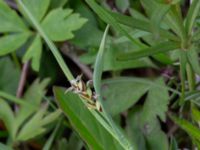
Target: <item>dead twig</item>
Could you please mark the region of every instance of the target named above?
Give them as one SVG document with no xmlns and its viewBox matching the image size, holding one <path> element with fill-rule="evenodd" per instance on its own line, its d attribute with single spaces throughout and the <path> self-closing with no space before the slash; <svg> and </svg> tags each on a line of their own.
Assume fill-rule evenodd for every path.
<svg viewBox="0 0 200 150">
<path fill-rule="evenodd" d="M 19 98 L 22 97 L 24 88 L 26 81 L 29 67 L 30 63 L 28 60 L 27 62 L 23 64 L 22 72 L 21 73 L 20 80 L 18 86 L 17 92 L 16 96 Z"/>
<path fill-rule="evenodd" d="M 92 80 L 93 74 L 90 68 L 86 65 L 80 62 L 78 57 L 75 53 L 71 51 L 67 44 L 65 43 L 62 47 L 61 49 L 62 53 L 71 59 L 81 70 L 86 77 L 90 80 Z"/>
<path fill-rule="evenodd" d="M 12 0 L 6 0 L 6 3 L 12 8 L 16 10 L 18 9 L 17 4 Z"/>
</svg>

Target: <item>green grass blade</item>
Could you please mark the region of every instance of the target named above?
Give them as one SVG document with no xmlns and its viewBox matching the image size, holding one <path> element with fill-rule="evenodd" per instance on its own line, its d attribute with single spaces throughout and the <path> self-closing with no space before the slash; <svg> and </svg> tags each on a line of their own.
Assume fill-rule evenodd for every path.
<svg viewBox="0 0 200 150">
<path fill-rule="evenodd" d="M 121 24 L 125 25 L 134 29 L 137 29 L 145 31 L 152 33 L 151 28 L 150 29 L 151 24 L 150 21 L 138 20 L 140 19 L 132 18 L 133 17 L 123 15 L 109 11 L 106 12 L 109 13 L 115 20 Z M 159 29 L 159 32 L 162 37 L 165 37 L 172 40 L 177 41 L 178 41 L 178 38 L 173 34 L 163 29 Z"/>
<path fill-rule="evenodd" d="M 129 142 L 124 136 L 123 133 L 121 133 L 116 125 L 109 114 L 107 112 L 105 109 L 102 99 L 101 94 L 101 80 L 103 69 L 103 57 L 105 48 L 106 36 L 108 32 L 109 26 L 107 26 L 102 39 L 99 50 L 97 56 L 94 68 L 94 73 L 93 77 L 94 81 L 94 87 L 97 95 L 99 95 L 99 99 L 98 99 L 102 107 L 103 113 L 104 118 L 107 120 L 110 125 L 114 130 L 118 137 L 118 140 L 122 142 L 125 149 L 129 150 L 133 149 L 132 145 Z"/>
<path fill-rule="evenodd" d="M 119 55 L 118 59 L 121 60 L 139 59 L 140 58 L 149 56 L 158 54 L 162 53 L 166 53 L 166 52 L 174 50 L 179 48 L 179 45 L 178 44 L 173 42 L 167 42 L 169 41 L 161 43 L 160 43 L 154 46 L 135 52 L 131 52 L 122 54 Z"/>
<path fill-rule="evenodd" d="M 189 122 L 183 119 L 180 119 L 174 116 L 170 116 L 171 119 L 179 126 L 185 131 L 193 138 L 199 140 L 200 138 L 200 132 L 199 128 L 198 128 Z"/>
<path fill-rule="evenodd" d="M 17 1 L 24 11 L 29 18 L 32 22 L 35 27 L 39 33 L 43 38 L 49 47 L 51 51 L 56 59 L 58 63 L 65 75 L 68 79 L 69 80 L 75 79 L 74 78 L 65 62 L 64 61 L 60 53 L 59 52 L 59 51 L 52 41 L 49 39 L 41 27 L 39 23 L 33 16 L 27 8 L 22 1 L 23 0 L 17 0 Z"/>
<path fill-rule="evenodd" d="M 137 47 L 142 47 L 145 45 L 131 37 L 131 35 L 114 19 L 116 18 L 111 17 L 113 16 L 109 14 L 106 10 L 101 7 L 93 0 L 86 0 L 86 1 L 91 8 L 92 8 L 94 12 L 96 12 L 98 16 L 108 24 L 112 26 L 118 31 L 125 35 L 126 37 L 130 39 L 130 40 L 133 44 L 139 46 Z"/>
<path fill-rule="evenodd" d="M 182 96 L 181 94 L 180 104 L 182 105 L 184 101 L 185 97 L 185 87 L 186 73 L 186 69 L 187 59 L 186 52 L 181 50 L 180 51 L 180 59 L 179 57 L 180 64 L 180 68 L 181 82 L 181 88 Z"/>
<path fill-rule="evenodd" d="M 199 15 L 200 7 L 200 1 L 198 0 L 193 0 L 188 12 L 186 19 L 186 26 L 187 34 L 190 35 L 192 31 L 193 27 L 194 26 L 196 17 Z"/>
<path fill-rule="evenodd" d="M 61 124 L 61 119 L 57 124 L 55 129 L 53 131 L 51 135 L 47 141 L 46 142 L 43 148 L 43 150 L 50 150 L 56 135 L 56 134 L 58 131 Z"/>
</svg>

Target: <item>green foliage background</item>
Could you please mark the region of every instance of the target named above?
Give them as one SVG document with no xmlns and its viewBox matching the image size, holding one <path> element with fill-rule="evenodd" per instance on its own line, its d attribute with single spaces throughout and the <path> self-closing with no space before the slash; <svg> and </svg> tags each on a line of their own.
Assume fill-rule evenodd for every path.
<svg viewBox="0 0 200 150">
<path fill-rule="evenodd" d="M 99 150 L 116 150 L 120 149 L 131 150 L 175 150 L 179 148 L 200 149 L 200 103 L 199 78 L 200 74 L 199 55 L 200 26 L 199 22 L 200 12 L 200 0 L 176 0 L 84 0 L 18 0 L 14 1 L 0 0 L 0 125 L 0 150 L 27 150 L 31 149 L 38 150 L 72 150 L 90 149 Z M 83 74 L 82 81 L 72 90 L 67 89 L 75 83 L 79 74 Z M 93 86 L 82 86 L 92 79 Z M 89 104 L 94 103 L 94 110 Z M 87 100 L 84 95 L 89 95 Z M 82 91 L 76 92 L 77 89 Z"/>
</svg>

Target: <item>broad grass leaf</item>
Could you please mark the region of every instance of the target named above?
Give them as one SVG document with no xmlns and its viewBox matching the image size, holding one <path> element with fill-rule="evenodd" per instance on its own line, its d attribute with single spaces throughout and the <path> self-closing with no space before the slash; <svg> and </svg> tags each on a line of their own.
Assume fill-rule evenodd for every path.
<svg viewBox="0 0 200 150">
<path fill-rule="evenodd" d="M 25 6 L 28 8 L 31 13 L 35 18 L 36 19 L 39 21 L 41 21 L 41 19 L 45 16 L 45 12 L 46 13 L 50 3 L 50 0 L 41 0 L 43 1 L 39 0 L 22 0 Z M 23 14 L 27 17 L 27 19 L 29 18 L 25 15 L 27 14 Z"/>
<path fill-rule="evenodd" d="M 20 33 L 5 35 L 1 37 L 0 38 L 0 56 L 5 55 L 14 51 L 21 47 L 28 39 L 28 38 L 30 35 L 31 34 L 24 32 L 26 33 Z"/>
<path fill-rule="evenodd" d="M 2 57 L 4 58 L 0 58 L 0 68 L 1 72 L 0 85 L 0 90 L 14 95 L 15 94 L 16 94 L 17 89 L 20 76 L 20 72 L 13 63 L 9 57 Z"/>
<path fill-rule="evenodd" d="M 15 11 L 8 7 L 8 5 L 3 1 L 5 0 L 0 0 L 0 32 L 19 32 L 23 31 L 28 29 L 27 28 L 22 20 L 17 14 Z"/>
<path fill-rule="evenodd" d="M 39 71 L 40 63 L 40 61 L 42 53 L 42 43 L 41 39 L 39 35 L 37 35 L 34 39 L 32 43 L 28 49 L 23 57 L 23 62 L 25 62 L 29 60 L 32 60 L 31 64 L 33 69 L 36 71 Z"/>
<path fill-rule="evenodd" d="M 78 95 L 72 94 L 74 93 L 69 92 L 66 94 L 64 94 L 65 91 L 61 88 L 55 87 L 54 90 L 54 94 L 58 103 L 60 107 L 63 111 L 70 121 L 73 127 L 80 135 L 88 145 L 90 148 L 98 150 L 111 149 L 122 149 L 122 148 L 114 139 L 105 128 L 103 128 L 86 107 L 84 103 L 81 100 Z"/>
<path fill-rule="evenodd" d="M 43 20 L 41 25 L 44 31 L 51 40 L 56 41 L 62 41 L 73 38 L 74 36 L 73 31 L 74 31 L 81 28 L 86 22 L 87 21 L 85 18 L 81 18 L 79 14 L 74 13 L 73 14 L 71 9 L 66 9 L 58 8 L 49 12 L 47 16 Z"/>
</svg>

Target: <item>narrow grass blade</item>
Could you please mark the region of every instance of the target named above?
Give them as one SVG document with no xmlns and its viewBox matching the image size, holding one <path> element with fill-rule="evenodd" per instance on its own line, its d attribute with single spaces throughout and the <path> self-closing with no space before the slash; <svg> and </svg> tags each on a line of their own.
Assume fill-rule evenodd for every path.
<svg viewBox="0 0 200 150">
<path fill-rule="evenodd" d="M 179 126 L 184 130 L 193 138 L 199 140 L 200 138 L 200 131 L 198 127 L 197 129 L 197 127 L 193 125 L 189 122 L 183 119 L 180 119 L 174 116 L 170 116 L 171 119 Z"/>
<path fill-rule="evenodd" d="M 109 26 L 107 26 L 103 36 L 97 56 L 94 68 L 94 73 L 93 78 L 94 82 L 94 86 L 96 93 L 99 97 L 98 99 L 102 107 L 103 112 L 103 116 L 108 122 L 113 129 L 117 135 L 118 136 L 118 140 L 120 140 L 123 144 L 126 149 L 129 150 L 133 149 L 132 145 L 129 142 L 124 136 L 118 128 L 112 119 L 110 115 L 109 115 L 105 109 L 102 99 L 101 94 L 101 80 L 103 69 L 103 56 L 105 48 L 106 36 L 108 32 Z"/>
<path fill-rule="evenodd" d="M 188 12 L 186 19 L 186 26 L 187 34 L 190 35 L 192 31 L 193 27 L 194 26 L 196 17 L 199 15 L 200 8 L 200 4 L 199 0 L 193 0 Z"/>
<path fill-rule="evenodd" d="M 185 87 L 186 73 L 186 69 L 187 59 L 186 52 L 181 50 L 180 51 L 180 59 L 179 57 L 180 64 L 180 68 L 181 82 L 181 94 L 182 92 L 181 98 L 179 103 L 181 106 L 184 102 L 185 96 Z"/>
<path fill-rule="evenodd" d="M 166 52 L 174 50 L 179 48 L 179 45 L 178 44 L 173 42 L 167 42 L 169 41 L 161 43 L 160 43 L 156 45 L 142 50 L 135 52 L 126 53 L 122 54 L 119 55 L 118 59 L 121 60 L 139 59 L 140 58 L 149 56 L 162 53 L 166 53 Z"/>
<path fill-rule="evenodd" d="M 61 120 L 57 123 L 56 127 L 49 138 L 46 142 L 43 148 L 43 150 L 50 150 L 54 140 L 57 132 L 58 132 L 61 122 Z"/>
<path fill-rule="evenodd" d="M 116 18 L 111 17 L 113 16 L 109 14 L 106 10 L 101 7 L 93 0 L 86 0 L 86 1 L 91 8 L 92 8 L 94 12 L 96 12 L 98 16 L 108 24 L 109 24 L 115 28 L 115 29 L 123 34 L 128 37 L 133 44 L 138 46 L 139 47 L 143 47 L 143 45 L 145 45 L 131 37 L 131 35 L 114 19 Z"/>
</svg>

